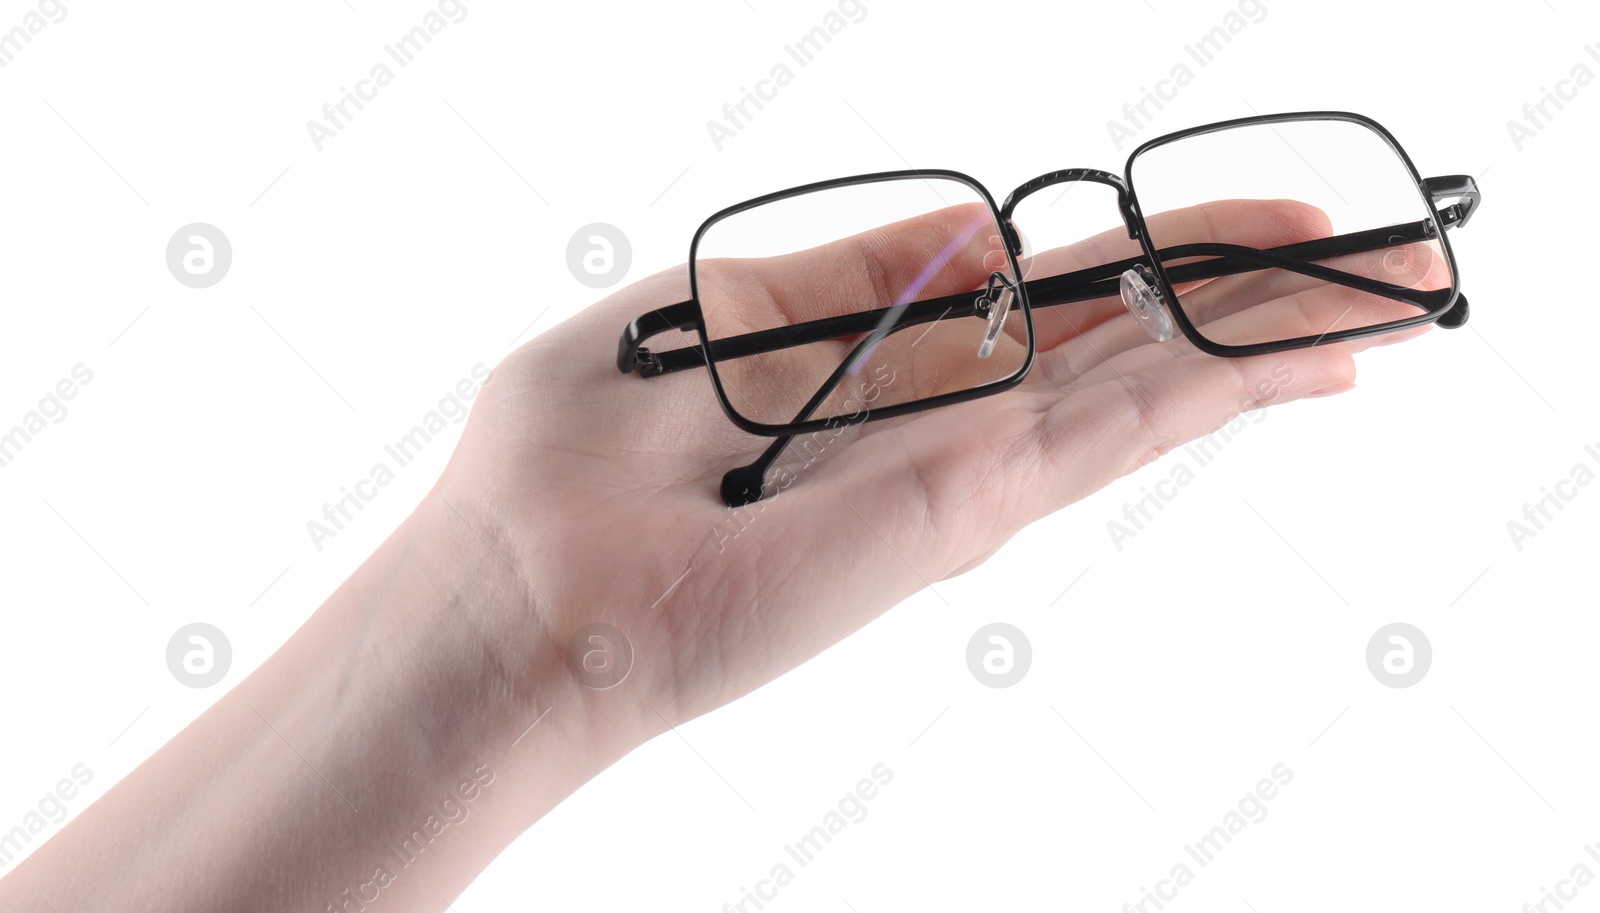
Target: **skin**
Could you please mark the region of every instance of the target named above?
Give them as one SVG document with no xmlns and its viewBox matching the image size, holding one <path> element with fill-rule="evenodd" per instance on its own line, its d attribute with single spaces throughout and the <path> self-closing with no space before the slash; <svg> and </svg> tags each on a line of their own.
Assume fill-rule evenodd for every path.
<svg viewBox="0 0 1600 913">
<path fill-rule="evenodd" d="M 832 645 L 924 587 L 975 568 L 1024 527 L 1255 407 L 1351 389 L 1354 343 L 1237 360 L 1204 355 L 1181 339 L 1153 345 L 1115 299 L 1035 311 L 1039 356 L 1027 381 L 1007 393 L 866 426 L 858 439 L 837 443 L 777 496 L 740 513 L 737 525 L 715 495 L 721 475 L 769 443 L 737 430 L 720 410 L 703 370 L 646 379 L 618 374 L 613 362 L 618 331 L 635 315 L 687 297 L 687 271 L 680 267 L 623 289 L 507 356 L 482 390 L 447 470 L 424 502 L 274 656 L 0 881 L 0 909 L 36 913 L 100 910 L 214 911 L 355 909 L 381 895 L 383 911 L 440 911 L 506 846 L 583 783 L 649 739 L 750 692 Z M 815 314 L 818 276 L 866 264 L 899 282 L 962 220 L 948 211 L 738 271 L 752 306 Z M 1322 333 L 1352 307 L 1347 294 L 1287 275 L 1242 274 L 1182 292 L 1186 305 L 1227 329 L 1289 336 Z M 1225 241 L 1270 246 L 1321 231 L 1320 214 L 1294 203 L 1224 202 L 1156 217 L 1157 235 L 1178 243 L 1213 239 L 1211 225 L 1248 226 Z M 623 683 L 604 691 L 582 686 L 567 665 L 568 642 L 582 625 L 613 624 L 631 641 L 635 660 Z M 1087 266 L 1136 253 L 1121 230 L 1034 257 L 1032 276 Z M 979 235 L 938 281 L 953 289 L 981 287 L 993 239 Z M 1396 268 L 1424 275 L 1440 265 L 1414 256 Z M 394 850 L 407 840 L 427 845 L 406 865 Z"/>
</svg>

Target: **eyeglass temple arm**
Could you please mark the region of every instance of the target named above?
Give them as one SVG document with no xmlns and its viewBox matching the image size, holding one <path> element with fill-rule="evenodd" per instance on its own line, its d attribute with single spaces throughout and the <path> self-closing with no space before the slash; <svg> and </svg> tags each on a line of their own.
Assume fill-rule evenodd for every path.
<svg viewBox="0 0 1600 913">
<path fill-rule="evenodd" d="M 1193 244 L 1160 250 L 1163 260 L 1209 255 L 1216 259 L 1167 268 L 1168 277 L 1177 284 L 1278 267 L 1401 301 L 1417 293 L 1309 262 L 1433 238 L 1432 220 L 1414 222 L 1256 251 L 1239 245 Z M 643 315 L 632 322 L 623 334 L 617 365 L 622 374 L 637 371 L 645 377 L 706 365 L 707 356 L 698 345 L 657 353 L 641 346 L 648 336 L 670 329 L 691 329 L 701 314 L 696 302 L 685 302 Z M 719 339 L 711 342 L 711 357 L 726 360 L 870 331 L 882 320 L 886 309 L 874 309 Z M 1045 307 L 1116 296 L 1121 273 L 1145 261 L 1138 256 L 1065 274 L 1024 282 L 1031 307 Z M 909 304 L 898 319 L 904 325 L 975 315 L 973 293 L 966 292 Z M 1446 228 L 1465 223 L 1476 203 L 1476 188 L 1442 185 L 1436 200 L 1460 195 L 1462 201 L 1440 211 L 1438 222 Z M 1447 328 L 1460 322 L 1440 320 Z"/>
<path fill-rule="evenodd" d="M 1452 175 L 1427 178 L 1422 181 L 1422 188 L 1429 197 L 1439 215 L 1439 220 L 1445 228 L 1465 226 L 1481 202 L 1481 194 L 1473 177 L 1466 175 Z"/>
<path fill-rule="evenodd" d="M 629 323 L 619 341 L 617 365 L 620 372 L 629 373 L 637 369 L 646 376 L 663 371 L 652 369 L 660 364 L 651 360 L 659 358 L 642 347 L 642 342 L 655 335 L 672 330 L 694 330 L 701 319 L 701 309 L 697 301 L 690 300 L 645 313 Z"/>
<path fill-rule="evenodd" d="M 641 348 L 641 343 L 653 335 L 671 330 L 693 330 L 701 319 L 701 311 L 697 301 L 686 301 L 646 313 L 635 319 L 626 327 L 619 343 L 618 368 L 626 374 L 635 366 L 644 367 L 655 356 Z M 728 507 L 738 507 L 762 499 L 767 471 L 792 441 L 794 437 L 786 436 L 779 438 L 751 464 L 728 471 L 722 481 L 721 494 Z M 875 345 L 890 334 L 912 324 L 895 324 L 872 333 L 858 343 L 807 403 L 793 421 L 800 422 L 808 419 L 837 387 L 843 376 L 856 366 Z M 677 352 L 701 352 L 697 346 Z M 849 420 L 841 420 L 841 424 L 850 424 Z"/>
<path fill-rule="evenodd" d="M 750 463 L 727 471 L 721 481 L 720 494 L 725 504 L 731 508 L 740 507 L 762 499 L 765 495 L 766 473 L 793 441 L 795 436 L 780 436 Z M 873 331 L 856 345 L 801 409 L 792 422 L 797 423 L 809 420 L 835 390 L 846 375 L 857 367 L 876 346 L 890 335 L 915 324 L 899 323 Z M 860 410 L 856 416 L 838 418 L 839 426 L 862 423 L 869 415 L 868 410 Z"/>
</svg>

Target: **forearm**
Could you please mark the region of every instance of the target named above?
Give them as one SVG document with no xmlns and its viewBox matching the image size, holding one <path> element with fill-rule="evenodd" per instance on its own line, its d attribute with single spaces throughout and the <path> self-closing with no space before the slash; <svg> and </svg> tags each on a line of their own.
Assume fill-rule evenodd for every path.
<svg viewBox="0 0 1600 913">
<path fill-rule="evenodd" d="M 22 911 L 111 910 L 213 911 L 358 909 L 381 893 L 384 911 L 439 911 L 507 844 L 570 792 L 625 751 L 628 743 L 592 739 L 583 699 L 522 583 L 454 512 L 432 498 L 379 549 L 271 659 L 0 882 L 0 909 Z"/>
</svg>

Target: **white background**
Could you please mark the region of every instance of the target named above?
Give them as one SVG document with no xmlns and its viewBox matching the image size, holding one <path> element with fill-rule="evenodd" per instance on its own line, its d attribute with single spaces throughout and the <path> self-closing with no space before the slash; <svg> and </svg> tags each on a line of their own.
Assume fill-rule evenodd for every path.
<svg viewBox="0 0 1600 913">
<path fill-rule="evenodd" d="M 1600 87 L 1587 86 L 1518 150 L 1506 126 L 1581 63 L 1599 73 L 1600 15 L 1576 2 L 1294 4 L 1275 0 L 1203 69 L 1183 51 L 1238 7 L 1225 3 L 943 4 L 874 0 L 719 152 L 705 127 L 836 5 L 768 0 L 580 5 L 469 0 L 467 18 L 448 27 L 319 153 L 304 127 L 433 7 L 420 3 L 133 4 L 76 0 L 0 72 L 0 427 L 9 428 L 80 362 L 94 379 L 1 473 L 0 831 L 14 826 L 77 763 L 95 771 L 78 813 L 274 651 L 417 503 L 449 456 L 454 427 L 319 552 L 305 527 L 462 378 L 600 297 L 568 272 L 565 247 L 579 225 L 606 221 L 631 238 L 630 281 L 680 261 L 701 218 L 747 196 L 815 179 L 909 166 L 958 168 L 1001 195 L 1047 169 L 1123 165 L 1105 124 L 1183 61 L 1196 73 L 1139 138 L 1253 112 L 1337 108 L 1369 113 L 1396 133 L 1425 174 L 1477 174 L 1486 202 L 1454 239 L 1472 323 L 1361 357 L 1357 391 L 1260 415 L 1119 551 L 1106 524 L 1185 458 L 1180 451 L 1028 530 L 981 569 L 922 593 L 848 641 L 758 693 L 647 745 L 588 785 L 511 847 L 454 909 L 719 910 L 751 886 L 880 761 L 895 779 L 767 909 L 878 911 L 1007 907 L 1117 910 L 1185 860 L 1198 871 L 1170 906 L 1185 910 L 1518 909 L 1569 873 L 1596 840 L 1593 546 L 1600 527 L 1600 484 L 1587 487 L 1519 550 L 1506 525 L 1600 447 L 1594 400 L 1592 179 Z M 166 641 L 192 620 L 218 625 L 232 642 L 235 664 L 218 687 L 193 691 L 167 672 Z M 992 620 L 1016 624 L 1032 641 L 1033 669 L 1015 688 L 987 689 L 966 669 L 966 640 Z M 221 227 L 235 250 L 229 275 L 205 291 L 176 283 L 163 256 L 174 230 L 197 220 Z M 1367 639 L 1394 620 L 1417 624 L 1433 644 L 1433 669 L 1414 688 L 1386 688 L 1366 668 Z M 1207 868 L 1182 853 L 1280 762 L 1295 778 Z M 19 23 L 34 3 L 3 0 L 0 30 Z M 1587 887 L 1573 909 L 1600 909 L 1600 886 Z"/>
</svg>

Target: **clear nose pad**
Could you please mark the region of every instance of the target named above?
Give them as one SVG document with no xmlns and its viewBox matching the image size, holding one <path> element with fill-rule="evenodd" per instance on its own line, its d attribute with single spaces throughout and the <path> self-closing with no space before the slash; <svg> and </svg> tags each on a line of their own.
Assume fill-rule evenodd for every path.
<svg viewBox="0 0 1600 913">
<path fill-rule="evenodd" d="M 1122 275 L 1120 287 L 1122 300 L 1129 311 L 1155 341 L 1162 342 L 1173 339 L 1174 327 L 1162 292 L 1158 289 L 1154 278 L 1145 266 L 1141 265 L 1127 271 Z"/>
<path fill-rule="evenodd" d="M 974 303 L 980 312 L 987 311 L 987 325 L 985 335 L 977 354 L 979 358 L 987 358 L 992 354 L 1009 313 L 1016 303 L 1016 292 L 1014 283 L 1002 272 L 994 271 L 990 275 L 985 288 Z"/>
</svg>

